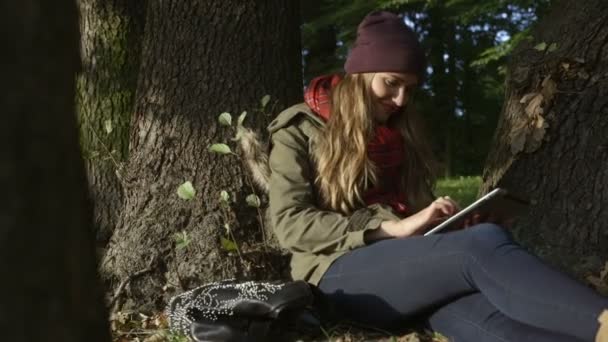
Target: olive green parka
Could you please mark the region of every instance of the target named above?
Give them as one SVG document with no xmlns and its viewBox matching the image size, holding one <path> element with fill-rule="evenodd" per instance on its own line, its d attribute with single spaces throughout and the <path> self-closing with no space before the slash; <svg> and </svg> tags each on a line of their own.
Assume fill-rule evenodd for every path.
<svg viewBox="0 0 608 342">
<path fill-rule="evenodd" d="M 291 266 L 291 273 L 294 280 L 301 279 L 316 285 L 334 260 L 348 252 L 365 245 L 364 238 L 365 231 L 379 228 L 381 223 L 386 220 L 398 220 L 399 218 L 388 205 L 375 204 L 357 210 L 349 216 L 333 211 L 321 208 L 317 189 L 314 184 L 315 170 L 311 153 L 315 142 L 315 137 L 324 125 L 322 119 L 315 115 L 305 103 L 301 103 L 284 110 L 271 123 L 268 128 L 271 136 L 271 147 L 269 157 L 270 176 L 269 181 L 269 214 L 271 223 L 280 244 L 292 253 Z"/>
</svg>

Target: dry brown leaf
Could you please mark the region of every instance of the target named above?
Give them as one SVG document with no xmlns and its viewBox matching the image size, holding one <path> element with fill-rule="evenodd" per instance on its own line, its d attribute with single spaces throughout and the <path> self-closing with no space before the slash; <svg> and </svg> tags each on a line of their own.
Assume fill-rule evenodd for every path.
<svg viewBox="0 0 608 342">
<path fill-rule="evenodd" d="M 545 103 L 546 104 L 550 103 L 552 100 L 554 96 L 557 91 L 557 86 L 556 82 L 552 80 L 550 76 L 548 76 L 543 80 L 542 85 L 542 90 L 541 92 L 544 97 Z"/>
<path fill-rule="evenodd" d="M 411 334 L 404 335 L 397 338 L 397 342 L 419 342 L 421 341 L 418 334 L 416 333 L 409 333 Z"/>
<path fill-rule="evenodd" d="M 525 109 L 525 113 L 529 116 L 528 117 L 533 119 L 537 116 L 541 115 L 543 112 L 542 105 L 544 98 L 543 94 L 537 93 L 537 95 L 532 98 L 528 103 L 528 104 Z"/>
<path fill-rule="evenodd" d="M 526 94 L 520 99 L 520 103 L 524 104 L 528 102 L 539 93 L 535 92 L 532 92 L 534 93 L 530 93 Z"/>
<path fill-rule="evenodd" d="M 144 339 L 143 342 L 163 342 L 167 341 L 167 340 L 164 334 L 160 333 L 156 333 Z"/>
<path fill-rule="evenodd" d="M 604 266 L 604 267 L 600 273 L 600 277 L 601 281 L 602 281 L 608 284 L 608 261 L 607 261 Z"/>
<path fill-rule="evenodd" d="M 531 134 L 528 138 L 526 142 L 526 152 L 529 153 L 536 151 L 542 144 L 543 139 L 546 133 L 546 129 L 548 128 L 548 125 L 542 116 L 538 116 L 533 125 Z"/>
<path fill-rule="evenodd" d="M 515 155 L 523 150 L 525 145 L 526 139 L 528 132 L 528 128 L 526 123 L 522 121 L 518 125 L 513 128 L 509 135 L 510 141 L 511 151 L 513 155 Z"/>
</svg>

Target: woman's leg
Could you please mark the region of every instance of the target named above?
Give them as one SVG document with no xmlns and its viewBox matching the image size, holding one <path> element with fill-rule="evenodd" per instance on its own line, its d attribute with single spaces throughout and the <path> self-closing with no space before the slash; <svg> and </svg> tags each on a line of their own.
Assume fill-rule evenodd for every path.
<svg viewBox="0 0 608 342">
<path fill-rule="evenodd" d="M 522 323 L 506 316 L 492 305 L 483 294 L 477 292 L 460 298 L 441 306 L 428 315 L 426 322 L 429 328 L 442 334 L 451 342 L 467 342 L 471 341 L 480 342 L 582 342 L 582 340 L 569 335 L 564 335 Z"/>
<path fill-rule="evenodd" d="M 319 286 L 350 319 L 373 324 L 385 325 L 400 318 L 413 315 L 431 307 L 441 305 L 467 294 L 482 292 L 492 305 L 512 319 L 545 329 L 565 334 L 571 334 L 586 341 L 592 341 L 598 328 L 597 315 L 608 306 L 608 300 L 583 285 L 546 265 L 512 241 L 509 233 L 494 224 L 482 224 L 465 230 L 424 237 L 420 236 L 382 241 L 350 252 L 336 260 L 323 277 Z"/>
</svg>

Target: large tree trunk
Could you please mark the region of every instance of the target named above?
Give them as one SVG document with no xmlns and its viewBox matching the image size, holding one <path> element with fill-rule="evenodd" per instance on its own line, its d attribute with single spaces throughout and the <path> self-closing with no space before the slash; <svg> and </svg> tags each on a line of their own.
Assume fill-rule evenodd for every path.
<svg viewBox="0 0 608 342">
<path fill-rule="evenodd" d="M 433 72 L 430 78 L 431 85 L 437 99 L 444 99 L 444 101 L 438 101 L 435 105 L 436 113 L 432 113 L 438 118 L 441 137 L 441 159 L 443 166 L 443 176 L 448 177 L 452 176 L 453 166 L 453 148 L 456 104 L 456 98 L 458 90 L 458 85 L 456 77 L 456 56 L 452 56 L 455 52 L 455 24 L 450 19 L 443 4 L 438 3 L 431 6 L 428 10 L 430 25 L 429 33 L 427 39 L 430 50 L 429 61 L 433 69 Z"/>
<path fill-rule="evenodd" d="M 525 43 L 516 50 L 509 70 L 505 104 L 483 176 L 482 193 L 495 186 L 503 186 L 530 197 L 534 202 L 529 214 L 520 220 L 516 232 L 524 244 L 536 247 L 537 252 L 576 272 L 571 266 L 592 255 L 606 259 L 608 253 L 608 142 L 608 3 L 603 0 L 580 2 L 562 1 L 555 4 L 553 9 L 533 31 L 534 40 Z M 541 127 L 544 120 L 548 125 L 545 130 Z M 598 267 L 596 262 L 588 266 Z"/>
<path fill-rule="evenodd" d="M 97 240 L 102 246 L 107 243 L 117 222 L 118 216 L 122 208 L 123 193 L 121 184 L 118 178 L 119 170 L 127 157 L 130 119 L 133 109 L 144 25 L 145 0 L 79 0 L 81 36 L 81 50 L 83 69 L 78 79 L 78 110 L 80 122 L 81 144 L 85 159 L 91 196 L 94 203 L 94 218 Z"/>
<path fill-rule="evenodd" d="M 110 341 L 109 330 L 96 271 L 90 206 L 87 198 L 85 170 L 78 145 L 77 126 L 74 108 L 75 88 L 74 76 L 79 66 L 77 8 L 73 0 L 57 1 L 26 0 L 17 2 L 3 2 L 0 7 L 1 37 L 5 49 L 0 58 L 0 71 L 3 80 L 0 97 L 3 119 L 0 129 L 0 184 L 3 193 L 0 202 L 0 294 L 0 326 L 4 341 Z"/>
<path fill-rule="evenodd" d="M 245 199 L 252 191 L 245 177 L 245 170 L 237 156 L 212 154 L 207 149 L 213 143 L 226 143 L 233 146 L 234 128 L 218 125 L 218 115 L 223 112 L 238 113 L 244 110 L 250 111 L 244 124 L 261 129 L 276 110 L 301 100 L 301 66 L 298 3 L 294 1 L 170 1 L 150 0 L 147 14 L 140 79 L 130 141 L 130 158 L 125 170 L 125 207 L 103 263 L 102 271 L 112 286 L 141 270 L 150 270 L 132 281 L 124 296 L 128 299 L 124 304 L 144 311 L 158 309 L 169 295 L 202 282 L 232 277 L 277 277 L 277 271 L 266 268 L 261 260 L 251 261 L 248 250 L 262 250 L 263 240 L 256 210 L 247 207 Z M 181 199 L 175 192 L 184 181 L 191 181 L 197 193 L 192 200 Z M 260 98 L 269 93 L 273 97 L 264 114 L 260 109 Z M 226 190 L 231 199 L 229 207 L 220 205 L 220 192 Z M 220 239 L 237 241 L 238 250 L 233 250 Z M 228 234 L 224 224 L 229 224 L 232 234 Z"/>
</svg>

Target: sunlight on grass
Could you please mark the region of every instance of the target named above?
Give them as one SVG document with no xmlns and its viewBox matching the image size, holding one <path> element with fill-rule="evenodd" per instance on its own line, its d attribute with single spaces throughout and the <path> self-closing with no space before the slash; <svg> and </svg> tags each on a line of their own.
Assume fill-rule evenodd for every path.
<svg viewBox="0 0 608 342">
<path fill-rule="evenodd" d="M 473 202 L 477 197 L 477 193 L 481 183 L 481 177 L 479 176 L 462 177 L 439 179 L 435 190 L 435 195 L 440 196 L 449 196 L 458 202 L 462 208 Z"/>
</svg>

